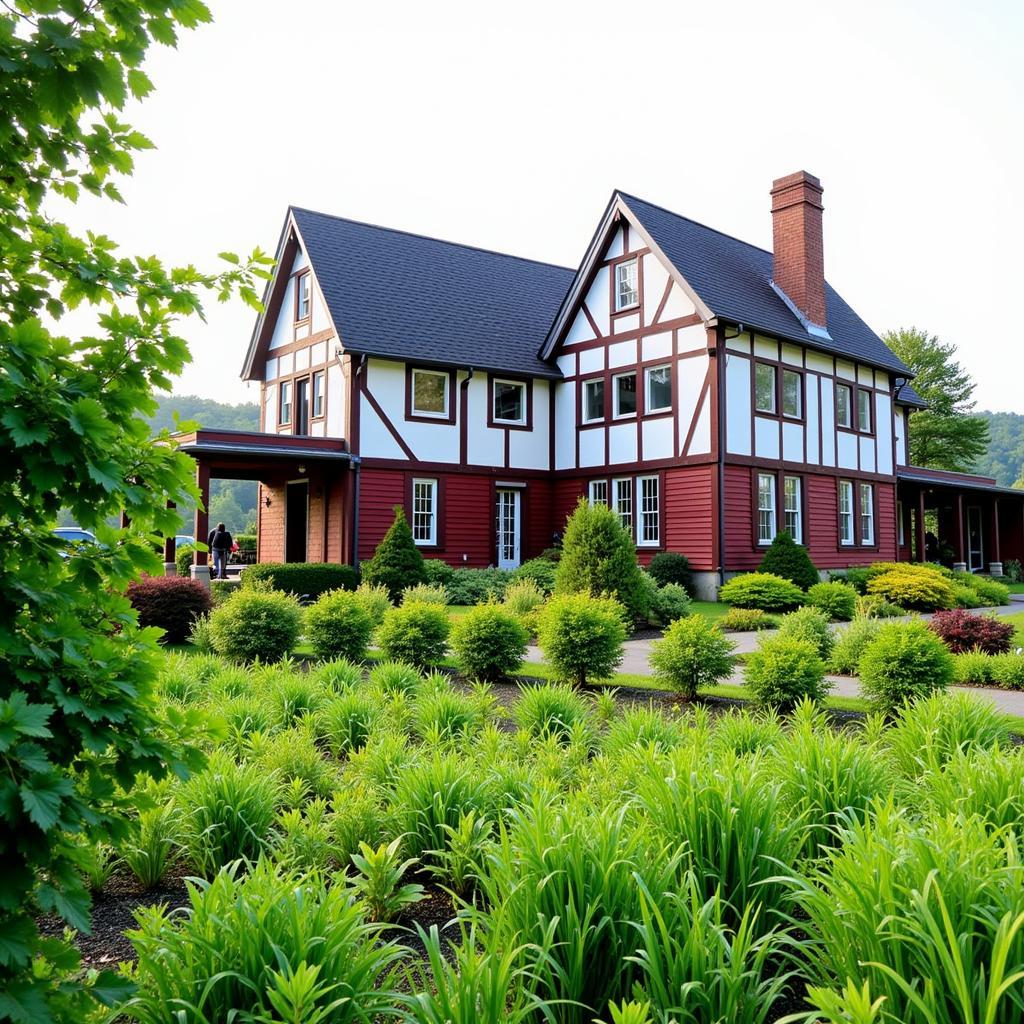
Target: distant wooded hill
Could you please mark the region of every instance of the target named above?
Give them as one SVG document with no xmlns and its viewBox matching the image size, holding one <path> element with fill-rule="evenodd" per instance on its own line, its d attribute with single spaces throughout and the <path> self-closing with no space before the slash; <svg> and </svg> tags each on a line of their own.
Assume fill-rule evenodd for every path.
<svg viewBox="0 0 1024 1024">
<path fill-rule="evenodd" d="M 990 442 L 988 452 L 977 463 L 975 468 L 978 473 L 995 477 L 1000 485 L 1011 486 L 1024 476 L 1024 414 L 981 412 L 980 416 L 988 420 L 990 431 Z"/>
</svg>

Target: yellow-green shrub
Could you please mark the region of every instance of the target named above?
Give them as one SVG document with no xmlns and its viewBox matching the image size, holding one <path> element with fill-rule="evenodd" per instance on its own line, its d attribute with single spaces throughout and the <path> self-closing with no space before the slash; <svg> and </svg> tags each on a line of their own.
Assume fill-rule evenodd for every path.
<svg viewBox="0 0 1024 1024">
<path fill-rule="evenodd" d="M 924 566 L 901 565 L 871 577 L 867 583 L 868 594 L 881 596 L 885 600 L 911 610 L 932 611 L 951 608 L 955 602 L 952 582 L 938 571 Z"/>
</svg>

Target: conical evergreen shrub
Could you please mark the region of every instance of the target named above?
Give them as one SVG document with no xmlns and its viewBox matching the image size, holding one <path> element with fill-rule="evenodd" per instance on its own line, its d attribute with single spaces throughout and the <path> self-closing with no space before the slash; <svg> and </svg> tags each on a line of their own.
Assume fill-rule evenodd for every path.
<svg viewBox="0 0 1024 1024">
<path fill-rule="evenodd" d="M 822 580 L 804 546 L 797 545 L 788 531 L 781 531 L 775 537 L 765 554 L 758 571 L 764 573 L 771 573 L 790 580 L 805 591 Z"/>
<path fill-rule="evenodd" d="M 386 586 L 393 601 L 398 600 L 404 588 L 427 582 L 427 575 L 422 555 L 415 545 L 411 529 L 401 506 L 394 506 L 395 518 L 370 561 L 362 566 L 361 581 Z"/>
</svg>

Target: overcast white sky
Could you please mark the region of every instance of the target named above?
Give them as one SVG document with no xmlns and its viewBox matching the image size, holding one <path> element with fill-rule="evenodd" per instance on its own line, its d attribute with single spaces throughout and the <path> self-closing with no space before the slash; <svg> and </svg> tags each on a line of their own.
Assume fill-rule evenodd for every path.
<svg viewBox="0 0 1024 1024">
<path fill-rule="evenodd" d="M 177 51 L 157 49 L 147 67 L 158 91 L 127 117 L 156 143 L 125 187 L 126 209 L 81 205 L 72 220 L 107 232 L 130 251 L 212 266 L 219 250 L 273 249 L 288 203 L 575 267 L 615 186 L 767 248 L 772 243 L 768 191 L 773 178 L 803 167 L 820 177 L 824 186 L 826 273 L 833 284 L 877 332 L 913 323 L 958 344 L 962 360 L 978 381 L 979 408 L 1024 411 L 1024 347 L 1021 330 L 1024 151 L 1024 4 L 1013 0 L 890 2 L 557 2 L 334 3 L 323 0 L 210 0 L 216 23 L 185 35 Z M 189 327 L 194 360 L 176 390 L 235 402 L 257 397 L 238 377 L 253 315 L 239 304 L 211 309 L 209 324 Z"/>
</svg>

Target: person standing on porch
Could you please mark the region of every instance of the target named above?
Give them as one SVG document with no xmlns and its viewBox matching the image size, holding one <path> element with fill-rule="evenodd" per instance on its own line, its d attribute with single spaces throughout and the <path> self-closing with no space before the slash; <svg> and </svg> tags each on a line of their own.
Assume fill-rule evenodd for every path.
<svg viewBox="0 0 1024 1024">
<path fill-rule="evenodd" d="M 219 523 L 215 530 L 211 531 L 208 538 L 208 546 L 212 552 L 214 565 L 214 577 L 221 579 L 227 579 L 227 565 L 228 557 L 233 545 L 233 540 L 224 523 Z"/>
</svg>

